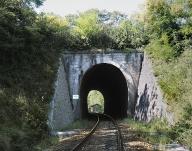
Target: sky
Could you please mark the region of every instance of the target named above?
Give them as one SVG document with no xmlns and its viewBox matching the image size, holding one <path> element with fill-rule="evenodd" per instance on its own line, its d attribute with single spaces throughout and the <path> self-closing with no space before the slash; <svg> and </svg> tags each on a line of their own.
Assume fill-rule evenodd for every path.
<svg viewBox="0 0 192 151">
<path fill-rule="evenodd" d="M 141 10 L 141 5 L 145 3 L 143 2 L 146 0 L 46 0 L 43 5 L 36 10 L 39 12 L 53 12 L 53 13 L 58 15 L 63 16 L 70 14 L 72 14 L 88 10 L 89 9 L 96 8 L 100 10 L 107 9 L 105 10 L 112 11 L 119 11 L 128 15 L 131 15 L 140 10 Z"/>
</svg>

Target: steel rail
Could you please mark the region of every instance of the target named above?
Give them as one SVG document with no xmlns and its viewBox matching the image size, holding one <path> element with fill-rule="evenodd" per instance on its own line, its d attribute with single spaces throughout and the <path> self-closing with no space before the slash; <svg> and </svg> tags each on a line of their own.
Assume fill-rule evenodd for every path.
<svg viewBox="0 0 192 151">
<path fill-rule="evenodd" d="M 121 134 L 121 131 L 118 125 L 118 124 L 110 115 L 98 113 L 94 113 L 90 114 L 93 115 L 97 117 L 97 121 L 92 128 L 88 134 L 83 138 L 81 142 L 76 145 L 71 151 L 77 151 L 81 149 L 86 142 L 87 142 L 90 137 L 96 130 L 101 120 L 101 118 L 107 118 L 112 122 L 115 127 L 116 130 L 117 128 L 117 150 L 120 151 L 125 151 L 123 143 L 123 138 Z M 58 147 L 55 147 L 54 151 L 63 151 L 63 150 L 62 146 L 63 146 L 62 144 L 60 148 L 59 144 Z"/>
<path fill-rule="evenodd" d="M 100 121 L 99 115 L 95 115 L 97 116 L 97 121 L 93 127 L 88 134 L 84 137 L 82 141 L 73 148 L 72 151 L 76 151 L 80 149 L 89 138 L 95 131 Z"/>
<path fill-rule="evenodd" d="M 123 139 L 121 133 L 121 131 L 118 125 L 118 124 L 110 115 L 97 113 L 93 113 L 92 115 L 97 116 L 98 119 L 96 123 L 90 132 L 90 133 L 85 136 L 83 140 L 72 149 L 72 151 L 76 151 L 80 149 L 89 138 L 95 131 L 100 122 L 100 118 L 103 117 L 110 119 L 110 121 L 112 121 L 113 125 L 115 125 L 116 130 L 117 128 L 117 147 L 118 151 L 124 151 L 125 149 L 124 150 Z"/>
<path fill-rule="evenodd" d="M 123 139 L 120 128 L 119 127 L 117 121 L 116 123 L 116 119 L 115 121 L 112 116 L 105 114 L 101 114 L 101 115 L 106 117 L 110 119 L 115 126 L 117 130 L 118 134 L 117 139 L 118 147 L 118 151 L 124 151 L 125 150 L 124 147 L 123 143 Z"/>
<path fill-rule="evenodd" d="M 91 114 L 97 117 L 97 121 L 92 128 L 88 134 L 83 138 L 81 142 L 76 145 L 71 151 L 76 151 L 81 149 L 81 148 L 88 139 L 95 131 L 100 121 L 99 115 L 95 114 Z M 56 146 L 53 148 L 53 151 L 64 151 L 63 148 L 63 144 L 60 144 Z"/>
</svg>

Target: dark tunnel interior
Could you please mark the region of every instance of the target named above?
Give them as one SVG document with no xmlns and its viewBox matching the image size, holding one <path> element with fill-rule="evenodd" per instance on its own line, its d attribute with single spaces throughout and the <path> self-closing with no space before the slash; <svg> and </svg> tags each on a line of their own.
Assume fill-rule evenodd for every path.
<svg viewBox="0 0 192 151">
<path fill-rule="evenodd" d="M 97 90 L 101 92 L 103 94 L 104 98 L 104 113 L 110 115 L 115 118 L 122 118 L 127 117 L 128 91 L 126 80 L 122 72 L 118 68 L 113 65 L 104 63 L 96 65 L 95 65 L 86 72 L 81 82 L 80 94 L 81 104 L 81 110 L 82 116 L 83 118 L 87 118 L 89 114 L 88 115 L 87 99 L 88 93 L 92 90 Z"/>
</svg>

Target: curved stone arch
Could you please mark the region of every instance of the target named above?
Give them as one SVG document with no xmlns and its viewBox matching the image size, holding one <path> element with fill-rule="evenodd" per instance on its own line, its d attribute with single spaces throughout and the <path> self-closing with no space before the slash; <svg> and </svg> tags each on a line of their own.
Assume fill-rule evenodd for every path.
<svg viewBox="0 0 192 151">
<path fill-rule="evenodd" d="M 86 96 L 91 89 L 94 88 L 94 90 L 97 90 L 101 92 L 106 98 L 105 104 L 106 104 L 104 112 L 108 114 L 109 113 L 113 114 L 110 108 L 118 108 L 113 110 L 115 114 L 116 111 L 118 117 L 126 117 L 127 115 L 128 105 L 128 84 L 126 76 L 126 74 L 123 70 L 119 68 L 120 66 L 114 62 L 101 62 L 103 63 L 98 63 L 93 65 L 85 71 L 81 80 L 80 89 L 80 93 L 81 111 L 82 117 L 86 117 L 87 113 L 88 113 L 87 109 L 87 105 Z M 114 83 L 109 83 L 110 80 L 114 81 Z M 100 73 L 99 75 L 99 72 L 101 73 L 102 70 L 103 75 L 102 77 Z M 118 104 L 116 103 L 120 104 L 116 106 L 110 104 Z M 91 82 L 95 80 L 100 82 Z M 103 83 L 103 80 L 109 81 Z M 99 78 L 96 77 L 100 75 L 99 77 Z M 108 84 L 107 89 L 106 87 Z M 94 75 L 97 74 L 98 73 L 98 75 Z M 106 85 L 105 86 L 101 86 L 104 85 Z M 107 70 L 106 72 L 104 71 Z"/>
<path fill-rule="evenodd" d="M 129 87 L 129 84 L 133 85 L 136 89 L 137 87 L 131 74 L 131 73 L 126 70 L 124 69 L 126 69 L 123 64 L 120 64 L 116 62 L 112 61 L 108 61 L 104 62 L 104 63 L 113 65 L 119 69 L 123 74 L 125 77 L 127 81 L 127 87 Z"/>
<path fill-rule="evenodd" d="M 120 70 L 124 76 L 127 81 L 127 86 L 128 88 L 130 83 L 132 85 L 136 88 L 137 88 L 133 78 L 131 74 L 131 73 L 126 70 L 125 69 L 124 65 L 122 64 L 117 63 L 113 61 L 103 61 L 102 63 L 98 63 L 93 65 L 87 69 L 86 70 L 82 76 L 83 76 L 91 69 L 92 69 L 93 66 L 105 63 L 105 64 L 109 64 L 114 66 Z M 122 67 L 123 65 L 123 69 Z"/>
</svg>

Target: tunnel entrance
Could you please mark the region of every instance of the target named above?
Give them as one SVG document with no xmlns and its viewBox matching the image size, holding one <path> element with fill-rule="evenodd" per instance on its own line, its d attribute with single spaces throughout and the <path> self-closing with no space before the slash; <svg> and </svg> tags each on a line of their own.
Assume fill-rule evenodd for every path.
<svg viewBox="0 0 192 151">
<path fill-rule="evenodd" d="M 101 92 L 96 90 L 91 90 L 88 94 L 87 98 L 88 112 L 91 113 L 102 113 L 100 114 L 104 113 L 104 98 Z"/>
<path fill-rule="evenodd" d="M 95 65 L 88 70 L 83 77 L 82 81 L 81 82 L 80 94 L 81 108 L 82 117 L 84 118 L 88 117 L 89 113 L 88 110 L 87 97 L 89 93 L 91 90 L 95 90 L 99 91 L 103 94 L 104 100 L 104 113 L 110 115 L 115 118 L 122 118 L 127 116 L 128 93 L 127 83 L 125 78 L 122 72 L 118 68 L 113 65 L 104 63 L 100 64 Z"/>
</svg>

